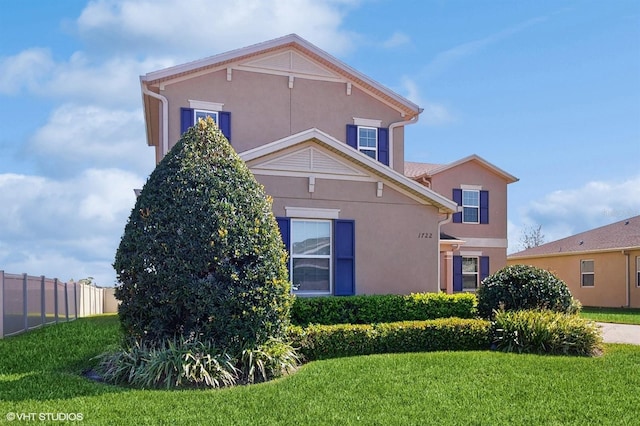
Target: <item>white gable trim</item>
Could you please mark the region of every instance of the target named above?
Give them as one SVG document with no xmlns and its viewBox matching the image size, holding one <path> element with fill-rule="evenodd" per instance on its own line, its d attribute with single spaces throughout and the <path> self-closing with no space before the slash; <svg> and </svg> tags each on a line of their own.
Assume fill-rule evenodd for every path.
<svg viewBox="0 0 640 426">
<path fill-rule="evenodd" d="M 312 141 L 346 159 L 358 167 L 364 169 L 373 177 L 379 177 L 375 181 L 381 181 L 388 186 L 406 195 L 423 204 L 435 205 L 443 213 L 453 213 L 457 211 L 457 204 L 451 200 L 431 190 L 360 152 L 316 128 L 312 128 L 256 148 L 240 153 L 241 158 L 248 163 L 259 158 L 282 151 L 308 141 Z"/>
</svg>

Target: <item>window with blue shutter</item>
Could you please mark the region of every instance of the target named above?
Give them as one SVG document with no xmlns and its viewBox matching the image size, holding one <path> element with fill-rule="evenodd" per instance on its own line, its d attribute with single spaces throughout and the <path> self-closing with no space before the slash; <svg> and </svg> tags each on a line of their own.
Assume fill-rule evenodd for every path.
<svg viewBox="0 0 640 426">
<path fill-rule="evenodd" d="M 462 206 L 462 212 L 455 213 L 453 216 L 453 223 L 482 224 L 489 224 L 489 191 L 483 190 L 464 190 L 454 187 L 452 196 L 454 201 L 460 206 Z"/>
<path fill-rule="evenodd" d="M 276 219 L 280 232 L 285 249 L 289 252 L 290 240 L 290 219 L 286 217 L 277 217 Z"/>
<path fill-rule="evenodd" d="M 487 256 L 482 256 L 478 259 L 480 259 L 480 282 L 489 276 L 490 272 L 490 258 Z"/>
<path fill-rule="evenodd" d="M 489 224 L 489 192 L 485 190 L 480 190 L 480 224 Z"/>
<path fill-rule="evenodd" d="M 210 115 L 218 125 L 223 134 L 230 143 L 231 141 L 231 113 L 228 111 L 213 111 L 195 110 L 192 108 L 183 108 L 180 109 L 181 124 L 180 122 L 181 135 L 182 134 L 187 131 L 190 127 L 194 125 L 196 121 L 196 117 L 201 118 Z"/>
<path fill-rule="evenodd" d="M 462 261 L 462 256 L 453 256 L 453 292 L 461 292 L 463 288 L 463 284 Z"/>
<path fill-rule="evenodd" d="M 334 243 L 335 247 L 334 276 L 334 295 L 339 296 L 355 295 L 355 222 L 352 220 L 334 220 Z"/>
<path fill-rule="evenodd" d="M 358 150 L 371 157 L 388 166 L 390 161 L 389 148 L 389 133 L 388 128 L 380 128 L 360 126 L 347 124 L 347 139 L 347 144 L 353 148 Z"/>
<path fill-rule="evenodd" d="M 337 296 L 355 295 L 355 222 L 351 220 L 333 220 L 333 238 L 327 241 L 322 232 L 322 224 L 329 221 L 316 220 L 292 219 L 285 217 L 277 217 L 276 219 L 284 245 L 289 255 L 289 264 L 290 278 L 294 287 L 293 292 L 308 295 L 318 295 L 327 294 L 327 286 L 320 288 L 313 287 L 322 282 L 326 282 L 330 275 L 333 279 L 333 294 Z M 327 253 L 332 253 L 332 262 L 325 260 Z M 331 247 L 327 248 L 327 242 Z"/>
<path fill-rule="evenodd" d="M 457 203 L 458 207 L 462 205 L 462 189 L 456 188 L 454 188 L 453 191 L 452 198 L 453 196 L 453 201 Z M 453 214 L 453 223 L 462 223 L 462 212 L 458 212 Z"/>
</svg>

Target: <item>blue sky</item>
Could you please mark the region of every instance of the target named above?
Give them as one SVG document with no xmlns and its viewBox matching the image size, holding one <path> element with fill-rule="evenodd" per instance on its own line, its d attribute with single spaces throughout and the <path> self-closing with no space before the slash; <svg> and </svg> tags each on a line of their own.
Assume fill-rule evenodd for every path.
<svg viewBox="0 0 640 426">
<path fill-rule="evenodd" d="M 0 0 L 0 198 L 0 270 L 76 280 L 91 276 L 101 285 L 114 285 L 115 277 L 111 264 L 134 199 L 132 188 L 141 186 L 154 167 L 154 151 L 145 142 L 139 85 L 140 74 L 292 33 L 296 33 L 424 108 L 419 123 L 407 128 L 406 160 L 445 164 L 475 153 L 521 179 L 509 187 L 509 251 L 517 251 L 523 228 L 540 225 L 548 241 L 640 214 L 640 3 L 634 0 L 592 1 L 425 0 L 400 2 L 391 0 L 102 0 L 28 1 Z"/>
</svg>

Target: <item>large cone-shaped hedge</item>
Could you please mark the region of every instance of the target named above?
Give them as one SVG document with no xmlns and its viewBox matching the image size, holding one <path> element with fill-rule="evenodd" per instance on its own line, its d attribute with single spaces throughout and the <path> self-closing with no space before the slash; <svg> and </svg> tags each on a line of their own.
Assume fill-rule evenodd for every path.
<svg viewBox="0 0 640 426">
<path fill-rule="evenodd" d="M 120 301 L 119 316 L 126 335 L 138 341 L 158 343 L 181 336 L 210 342 L 222 349 L 233 351 L 262 344 L 270 337 L 282 338 L 288 323 L 291 300 L 286 261 L 286 255 L 271 207 L 271 200 L 212 120 L 201 120 L 188 131 L 158 165 L 141 192 L 127 224 L 114 263 L 119 283 L 115 295 Z"/>
</svg>

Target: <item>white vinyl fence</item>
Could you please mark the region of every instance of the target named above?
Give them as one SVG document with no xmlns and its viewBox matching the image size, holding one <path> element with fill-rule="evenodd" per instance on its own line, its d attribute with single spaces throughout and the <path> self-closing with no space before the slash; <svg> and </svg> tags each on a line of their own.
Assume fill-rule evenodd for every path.
<svg viewBox="0 0 640 426">
<path fill-rule="evenodd" d="M 26 274 L 9 274 L 0 270 L 0 338 L 17 334 L 46 325 L 75 320 L 79 317 L 105 313 L 105 289 L 79 282 L 62 282 L 57 279 L 47 278 L 43 276 L 30 276 Z M 107 298 L 113 298 L 113 291 L 108 291 Z M 110 300 L 109 306 L 113 305 Z"/>
</svg>

